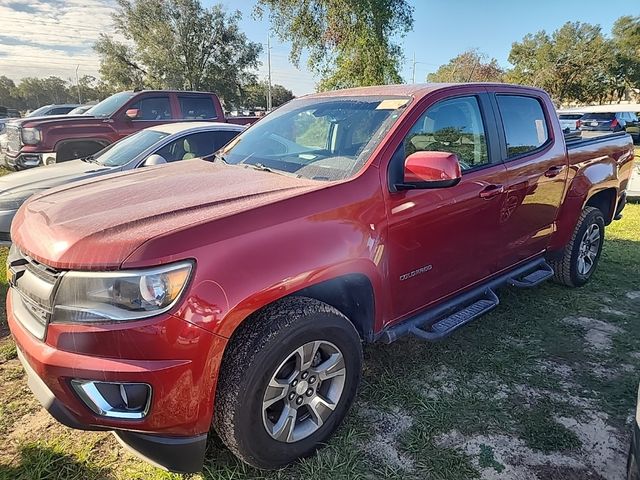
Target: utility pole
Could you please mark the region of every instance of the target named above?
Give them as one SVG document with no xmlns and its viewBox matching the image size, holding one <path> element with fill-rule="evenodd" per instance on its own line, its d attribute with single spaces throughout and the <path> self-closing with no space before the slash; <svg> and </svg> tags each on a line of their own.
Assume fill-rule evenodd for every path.
<svg viewBox="0 0 640 480">
<path fill-rule="evenodd" d="M 267 105 L 267 110 L 269 113 L 272 109 L 272 87 L 271 64 L 271 52 L 270 35 L 269 31 L 267 47 L 268 63 L 268 82 Z"/>
<path fill-rule="evenodd" d="M 81 104 L 82 104 L 80 87 L 79 85 L 79 81 L 78 72 L 79 66 L 78 64 L 75 70 L 76 82 L 78 97 L 78 103 Z"/>
<path fill-rule="evenodd" d="M 416 68 L 416 55 L 414 50 L 413 55 L 413 70 L 412 79 L 412 83 L 415 84 Z"/>
</svg>

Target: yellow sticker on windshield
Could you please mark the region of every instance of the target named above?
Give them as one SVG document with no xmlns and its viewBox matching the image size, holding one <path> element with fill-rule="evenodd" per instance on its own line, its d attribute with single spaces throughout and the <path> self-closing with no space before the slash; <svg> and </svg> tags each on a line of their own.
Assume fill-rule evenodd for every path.
<svg viewBox="0 0 640 480">
<path fill-rule="evenodd" d="M 395 110 L 404 107 L 408 103 L 408 99 L 387 99 L 380 102 L 380 103 L 376 108 L 376 110 Z"/>
</svg>

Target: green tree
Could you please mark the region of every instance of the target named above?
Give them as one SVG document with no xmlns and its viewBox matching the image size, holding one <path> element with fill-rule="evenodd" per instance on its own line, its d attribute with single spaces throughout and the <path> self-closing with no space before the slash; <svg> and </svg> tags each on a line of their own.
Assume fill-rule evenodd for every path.
<svg viewBox="0 0 640 480">
<path fill-rule="evenodd" d="M 267 106 L 268 84 L 266 81 L 259 82 L 250 84 L 244 87 L 243 94 L 240 104 L 241 106 L 252 110 L 260 108 L 265 110 Z M 272 86 L 272 106 L 275 108 L 285 103 L 294 98 L 293 92 L 280 85 L 276 84 Z"/>
<path fill-rule="evenodd" d="M 498 64 L 497 60 L 494 58 L 489 59 L 486 55 L 481 53 L 476 49 L 466 51 L 451 59 L 447 64 L 440 66 L 436 72 L 428 74 L 427 81 L 432 82 L 454 83 L 463 82 L 503 82 L 504 71 Z"/>
<path fill-rule="evenodd" d="M 402 48 L 393 41 L 413 28 L 413 9 L 406 0 L 258 0 L 256 14 L 261 18 L 267 11 L 278 38 L 292 42 L 291 61 L 298 66 L 303 51 L 309 51 L 308 67 L 321 76 L 320 90 L 402 82 L 400 70 L 403 59 Z"/>
<path fill-rule="evenodd" d="M 3 75 L 0 78 L 0 105 L 5 107 L 18 109 L 23 107 L 22 100 L 19 95 L 15 84 L 13 80 Z"/>
<path fill-rule="evenodd" d="M 125 43 L 103 33 L 94 48 L 101 58 L 100 76 L 108 83 L 119 89 L 136 87 L 185 89 L 215 91 L 229 103 L 234 103 L 239 96 L 241 86 L 255 81 L 255 75 L 250 71 L 259 65 L 258 58 L 262 48 L 260 44 L 250 42 L 237 26 L 242 15 L 238 11 L 227 14 L 221 5 L 214 5 L 208 9 L 203 8 L 199 0 L 117 0 L 119 8 L 113 16 L 116 32 L 125 38 Z"/>
<path fill-rule="evenodd" d="M 507 75 L 508 81 L 540 87 L 548 91 L 559 104 L 568 101 L 588 102 L 600 98 L 609 87 L 609 77 L 611 54 L 611 43 L 603 36 L 600 26 L 577 22 L 568 22 L 550 35 L 543 31 L 526 35 L 521 42 L 514 42 L 509 56 L 509 62 L 515 66 Z"/>
<path fill-rule="evenodd" d="M 631 89 L 640 89 L 640 16 L 622 16 L 614 24 L 612 31 L 612 41 L 614 56 L 610 71 L 613 79 L 614 93 L 620 99 L 624 96 L 625 92 Z"/>
</svg>

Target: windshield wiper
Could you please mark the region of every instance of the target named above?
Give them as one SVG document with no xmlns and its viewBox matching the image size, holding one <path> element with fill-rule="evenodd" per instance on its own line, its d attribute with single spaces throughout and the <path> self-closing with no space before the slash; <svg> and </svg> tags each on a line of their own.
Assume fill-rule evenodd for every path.
<svg viewBox="0 0 640 480">
<path fill-rule="evenodd" d="M 81 159 L 83 162 L 90 163 L 99 163 L 95 159 L 94 155 L 90 155 L 86 156 L 81 158 Z"/>
<path fill-rule="evenodd" d="M 215 162 L 219 160 L 226 164 L 228 164 L 228 163 L 225 158 L 221 153 L 217 152 L 215 152 L 213 157 Z"/>
<path fill-rule="evenodd" d="M 247 165 L 256 170 L 263 171 L 271 173 L 279 173 L 281 172 L 276 172 L 270 168 L 268 167 L 267 167 L 261 163 L 257 163 L 255 164 L 247 164 Z"/>
</svg>

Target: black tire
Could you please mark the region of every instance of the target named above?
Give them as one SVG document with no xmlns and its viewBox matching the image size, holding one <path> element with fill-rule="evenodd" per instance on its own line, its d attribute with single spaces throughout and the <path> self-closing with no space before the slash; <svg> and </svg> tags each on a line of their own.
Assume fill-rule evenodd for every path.
<svg viewBox="0 0 640 480">
<path fill-rule="evenodd" d="M 243 324 L 231 340 L 223 359 L 218 382 L 213 426 L 223 442 L 235 455 L 250 465 L 263 469 L 273 469 L 280 468 L 296 460 L 313 454 L 332 434 L 343 420 L 353 401 L 360 381 L 362 365 L 362 345 L 356 329 L 344 315 L 334 308 L 322 302 L 306 297 L 289 297 L 266 307 Z M 331 342 L 338 348 L 343 356 L 346 369 L 344 387 L 332 413 L 313 434 L 294 442 L 288 443 L 274 439 L 263 424 L 262 402 L 269 381 L 289 355 L 303 345 L 313 341 Z"/>
<path fill-rule="evenodd" d="M 548 261 L 555 271 L 553 281 L 557 283 L 572 287 L 579 287 L 587 283 L 596 270 L 604 242 L 605 222 L 604 215 L 598 208 L 592 207 L 585 207 L 580 216 L 571 238 L 559 257 Z M 592 267 L 584 274 L 579 271 L 578 264 L 579 260 L 581 243 L 585 233 L 592 225 L 596 225 L 600 233 L 600 240 Z"/>
</svg>

